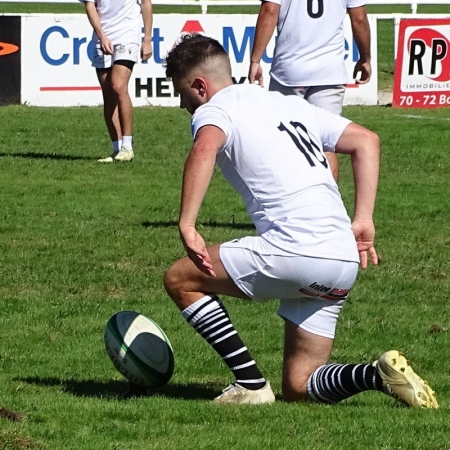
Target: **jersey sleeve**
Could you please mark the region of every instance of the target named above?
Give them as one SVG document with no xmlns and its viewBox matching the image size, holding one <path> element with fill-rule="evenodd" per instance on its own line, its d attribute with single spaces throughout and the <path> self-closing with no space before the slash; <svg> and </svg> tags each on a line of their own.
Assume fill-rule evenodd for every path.
<svg viewBox="0 0 450 450">
<path fill-rule="evenodd" d="M 224 110 L 216 106 L 204 105 L 197 109 L 192 118 L 191 125 L 191 130 L 193 138 L 195 139 L 198 132 L 202 127 L 210 125 L 217 127 L 224 132 L 228 143 L 231 139 L 233 127 L 230 118 Z"/>
<path fill-rule="evenodd" d="M 324 151 L 329 151 L 334 152 L 336 144 L 345 129 L 352 121 L 315 106 L 316 123 L 319 125 L 319 132 Z"/>
<path fill-rule="evenodd" d="M 266 2 L 274 3 L 280 5 L 281 5 L 281 0 L 261 0 L 261 3 Z"/>
</svg>

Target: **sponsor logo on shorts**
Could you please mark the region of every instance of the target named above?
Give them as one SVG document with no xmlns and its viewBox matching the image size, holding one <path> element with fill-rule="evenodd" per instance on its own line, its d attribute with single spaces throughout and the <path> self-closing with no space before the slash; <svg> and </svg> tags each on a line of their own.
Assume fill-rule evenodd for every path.
<svg viewBox="0 0 450 450">
<path fill-rule="evenodd" d="M 118 53 L 125 53 L 126 49 L 124 45 L 119 45 L 117 49 Z"/>
<path fill-rule="evenodd" d="M 322 292 L 327 292 L 331 290 L 331 287 L 328 287 L 324 285 L 320 285 L 316 282 L 314 282 L 308 286 L 310 287 L 310 288 L 317 291 Z"/>
<path fill-rule="evenodd" d="M 347 298 L 349 291 L 348 289 L 331 288 L 324 285 L 319 284 L 316 282 L 314 282 L 308 286 L 311 290 L 306 289 L 302 288 L 298 291 L 310 297 L 318 297 L 326 300 L 337 301 L 344 300 Z"/>
<path fill-rule="evenodd" d="M 20 48 L 16 45 L 8 43 L 0 42 L 0 56 L 4 56 L 17 52 L 19 49 Z"/>
</svg>

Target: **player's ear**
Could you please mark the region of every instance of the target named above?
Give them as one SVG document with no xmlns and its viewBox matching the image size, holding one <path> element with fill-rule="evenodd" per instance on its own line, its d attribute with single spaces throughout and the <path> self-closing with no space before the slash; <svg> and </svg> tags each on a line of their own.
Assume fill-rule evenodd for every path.
<svg viewBox="0 0 450 450">
<path fill-rule="evenodd" d="M 198 92 L 200 96 L 204 96 L 206 94 L 207 88 L 207 83 L 205 79 L 201 77 L 195 77 L 193 81 L 192 87 L 194 87 Z"/>
</svg>

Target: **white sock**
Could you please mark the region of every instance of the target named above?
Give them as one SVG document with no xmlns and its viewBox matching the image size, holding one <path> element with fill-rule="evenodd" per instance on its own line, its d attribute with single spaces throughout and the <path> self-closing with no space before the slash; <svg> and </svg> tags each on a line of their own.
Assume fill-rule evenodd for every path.
<svg viewBox="0 0 450 450">
<path fill-rule="evenodd" d="M 119 141 L 112 141 L 113 151 L 113 152 L 117 152 L 120 151 L 122 144 L 122 140 L 117 140 Z"/>
<path fill-rule="evenodd" d="M 126 148 L 127 149 L 132 149 L 132 136 L 123 136 L 122 139 L 122 146 Z"/>
</svg>

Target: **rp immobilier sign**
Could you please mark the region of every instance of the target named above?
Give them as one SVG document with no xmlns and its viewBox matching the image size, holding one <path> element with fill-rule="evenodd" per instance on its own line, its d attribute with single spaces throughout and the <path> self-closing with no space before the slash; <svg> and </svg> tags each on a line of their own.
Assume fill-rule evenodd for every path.
<svg viewBox="0 0 450 450">
<path fill-rule="evenodd" d="M 394 78 L 393 107 L 418 108 L 450 107 L 450 19 L 402 19 L 399 26 L 398 47 Z"/>
</svg>

